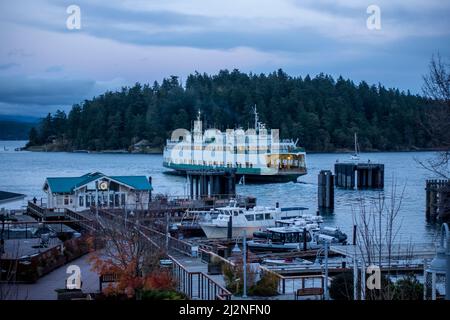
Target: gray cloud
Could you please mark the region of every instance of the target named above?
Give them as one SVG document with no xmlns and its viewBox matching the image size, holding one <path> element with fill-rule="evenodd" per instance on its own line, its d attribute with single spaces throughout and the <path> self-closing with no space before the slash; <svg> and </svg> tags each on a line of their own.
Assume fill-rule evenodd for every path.
<svg viewBox="0 0 450 320">
<path fill-rule="evenodd" d="M 32 78 L 24 76 L 13 76 L 11 77 L 0 77 L 0 102 L 14 104 L 52 105 L 60 104 L 65 105 L 74 103 L 88 97 L 93 93 L 96 85 L 95 81 L 91 80 L 66 79 L 62 78 Z"/>
<path fill-rule="evenodd" d="M 10 69 L 14 67 L 20 66 L 20 64 L 14 63 L 7 63 L 5 64 L 0 64 L 0 70 L 6 70 Z"/>
</svg>

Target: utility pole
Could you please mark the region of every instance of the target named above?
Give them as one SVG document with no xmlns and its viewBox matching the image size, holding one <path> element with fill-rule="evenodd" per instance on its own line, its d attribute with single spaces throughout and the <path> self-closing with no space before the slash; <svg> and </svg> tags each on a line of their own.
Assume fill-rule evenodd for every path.
<svg viewBox="0 0 450 320">
<path fill-rule="evenodd" d="M 246 236 L 246 231 L 244 228 L 243 245 L 243 293 L 242 297 L 245 298 L 247 298 L 247 255 Z"/>
<path fill-rule="evenodd" d="M 446 259 L 446 281 L 445 300 L 450 300 L 450 234 L 449 227 L 447 223 L 443 223 L 441 229 L 441 236 L 442 240 L 441 247 L 442 245 L 445 249 Z"/>
<path fill-rule="evenodd" d="M 356 258 L 356 253 L 353 258 L 353 297 L 354 301 L 358 300 L 358 262 Z"/>
<path fill-rule="evenodd" d="M 325 271 L 324 290 L 324 298 L 325 300 L 329 300 L 328 285 L 328 244 L 329 246 L 328 241 L 324 240 L 324 246 L 325 264 Z"/>
<path fill-rule="evenodd" d="M 166 212 L 166 234 L 165 245 L 166 253 L 168 253 L 169 249 L 169 212 Z"/>
</svg>

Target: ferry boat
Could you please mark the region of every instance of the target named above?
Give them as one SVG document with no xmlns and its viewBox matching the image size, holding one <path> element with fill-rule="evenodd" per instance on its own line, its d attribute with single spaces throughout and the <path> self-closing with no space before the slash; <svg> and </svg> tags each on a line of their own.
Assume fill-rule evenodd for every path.
<svg viewBox="0 0 450 320">
<path fill-rule="evenodd" d="M 306 161 L 306 151 L 301 147 L 297 146 L 298 140 L 286 139 L 280 141 L 278 130 L 266 128 L 265 124 L 259 121 L 258 113 L 256 107 L 253 109 L 255 118 L 254 128 L 250 128 L 245 131 L 241 128 L 222 132 L 216 129 L 203 130 L 200 110 L 194 123 L 192 132 L 182 129 L 175 130 L 171 138 L 167 140 L 163 157 L 163 167 L 175 170 L 170 173 L 185 175 L 188 170 L 195 170 L 213 169 L 215 170 L 234 169 L 240 182 L 279 182 L 296 181 L 298 177 L 307 174 Z"/>
<path fill-rule="evenodd" d="M 274 227 L 277 220 L 293 218 L 297 216 L 297 213 L 293 211 L 283 211 L 279 208 L 271 207 L 262 207 L 258 206 L 248 209 L 237 206 L 236 202 L 231 201 L 229 205 L 224 207 L 216 208 L 217 213 L 218 211 L 217 217 L 208 221 L 203 221 L 199 223 L 200 226 L 208 239 L 212 239 L 227 238 L 228 234 L 228 224 L 231 217 L 232 221 L 232 238 L 238 238 L 244 236 L 244 229 L 247 238 L 252 238 L 254 233 L 255 232 L 264 230 L 270 227 Z"/>
</svg>

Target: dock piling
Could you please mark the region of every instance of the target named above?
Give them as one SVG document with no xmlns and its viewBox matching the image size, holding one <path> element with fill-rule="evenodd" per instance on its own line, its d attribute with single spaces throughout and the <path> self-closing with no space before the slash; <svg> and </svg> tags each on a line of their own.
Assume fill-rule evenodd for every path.
<svg viewBox="0 0 450 320">
<path fill-rule="evenodd" d="M 319 211 L 333 212 L 334 208 L 334 176 L 330 170 L 321 170 L 318 176 L 318 207 Z"/>
</svg>

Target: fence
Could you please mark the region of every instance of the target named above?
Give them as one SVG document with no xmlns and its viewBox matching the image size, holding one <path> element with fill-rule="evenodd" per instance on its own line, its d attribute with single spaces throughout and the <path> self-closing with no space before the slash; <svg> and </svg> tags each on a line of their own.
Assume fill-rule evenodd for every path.
<svg viewBox="0 0 450 320">
<path fill-rule="evenodd" d="M 261 273 L 269 273 L 275 276 L 278 280 L 278 284 L 277 288 L 279 294 L 284 294 L 289 293 L 296 294 L 297 290 L 301 289 L 314 288 L 319 288 L 324 289 L 325 281 L 325 275 L 317 275 L 295 276 L 284 276 L 263 267 L 260 267 Z M 291 289 L 292 287 L 292 291 L 287 289 Z"/>
<path fill-rule="evenodd" d="M 220 285 L 210 277 L 202 272 L 192 272 L 188 270 L 179 262 L 173 257 L 169 256 L 173 263 L 172 269 L 172 273 L 175 279 L 177 279 L 177 289 L 181 292 L 185 293 L 190 299 L 209 300 L 230 300 L 232 293 Z"/>
</svg>

